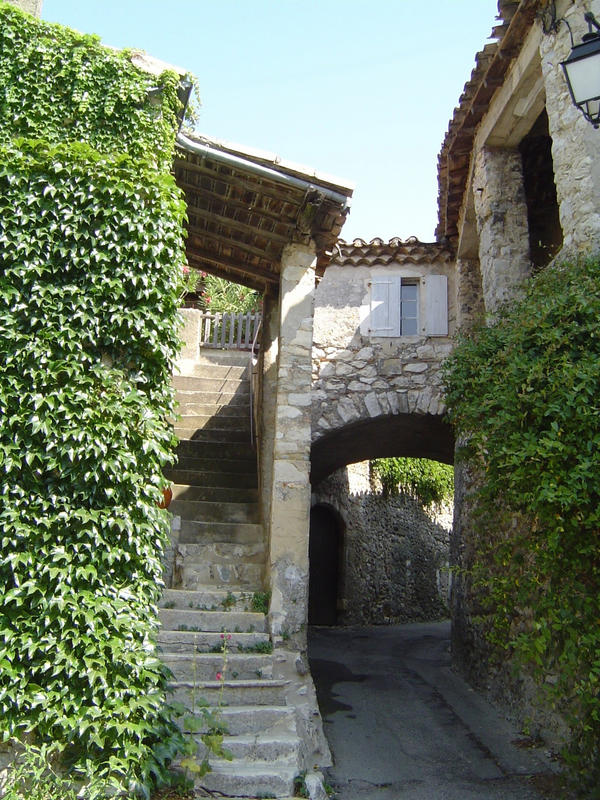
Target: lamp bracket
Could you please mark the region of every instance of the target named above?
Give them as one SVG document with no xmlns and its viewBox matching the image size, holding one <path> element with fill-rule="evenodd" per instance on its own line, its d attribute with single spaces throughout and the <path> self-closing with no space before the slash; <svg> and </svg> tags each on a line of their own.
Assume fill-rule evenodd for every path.
<svg viewBox="0 0 600 800">
<path fill-rule="evenodd" d="M 600 23 L 596 19 L 592 12 L 586 12 L 584 15 L 584 19 L 588 25 L 588 33 L 583 35 L 582 40 L 587 41 L 600 36 Z M 592 29 L 595 28 L 595 31 Z"/>
</svg>

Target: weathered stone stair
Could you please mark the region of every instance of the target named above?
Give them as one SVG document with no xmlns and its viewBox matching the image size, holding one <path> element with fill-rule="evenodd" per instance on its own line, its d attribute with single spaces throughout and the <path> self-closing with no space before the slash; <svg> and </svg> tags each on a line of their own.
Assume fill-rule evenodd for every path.
<svg viewBox="0 0 600 800">
<path fill-rule="evenodd" d="M 212 771 L 197 781 L 200 786 L 223 797 L 287 797 L 293 794 L 293 781 L 299 770 L 300 745 L 294 707 L 289 705 L 289 684 L 275 664 L 286 659 L 274 651 L 264 614 L 252 610 L 253 600 L 263 589 L 265 550 L 263 527 L 260 523 L 256 455 L 250 443 L 248 354 L 242 354 L 243 364 L 231 353 L 219 353 L 219 362 L 194 363 L 185 376 L 174 377 L 181 417 L 175 428 L 180 439 L 177 465 L 166 474 L 174 485 L 171 509 L 178 537 L 171 589 L 165 590 L 160 611 L 162 629 L 158 638 L 163 660 L 172 672 L 173 699 L 185 705 L 191 714 L 201 717 L 200 702 L 216 709 L 227 731 L 223 743 L 233 756 L 232 762 L 210 756 Z M 206 752 L 199 733 L 195 734 L 200 762 Z"/>
</svg>

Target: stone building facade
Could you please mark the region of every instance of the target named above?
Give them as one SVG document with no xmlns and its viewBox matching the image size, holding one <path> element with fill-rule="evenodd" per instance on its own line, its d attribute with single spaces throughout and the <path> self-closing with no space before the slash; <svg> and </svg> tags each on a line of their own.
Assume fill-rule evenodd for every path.
<svg viewBox="0 0 600 800">
<path fill-rule="evenodd" d="M 455 271 L 451 250 L 443 243 L 424 243 L 413 239 L 384 241 L 376 238 L 369 243 L 359 240 L 338 243 L 339 250 L 316 288 L 312 356 L 311 426 L 313 486 L 337 468 L 371 458 L 403 455 L 452 461 L 452 434 L 444 419 L 445 406 L 442 394 L 441 364 L 452 348 L 452 338 L 458 326 Z M 404 291 L 411 297 L 408 301 L 400 297 Z"/>
<path fill-rule="evenodd" d="M 477 55 L 476 66 L 454 112 L 439 158 L 439 222 L 436 237 L 449 243 L 455 252 L 459 317 L 467 328 L 482 310 L 491 320 L 499 305 L 517 296 L 528 277 L 557 258 L 595 253 L 600 247 L 600 173 L 598 158 L 600 136 L 571 101 L 561 64 L 587 29 L 584 12 L 600 13 L 599 0 L 521 0 L 517 3 L 499 0 L 499 24 L 493 32 L 496 40 Z M 455 522 L 451 541 L 452 559 L 457 571 L 452 594 L 453 648 L 455 662 L 479 684 L 492 684 L 492 674 L 487 658 L 486 645 L 479 633 L 473 599 L 461 568 L 470 565 L 472 529 L 470 497 L 478 478 L 467 473 L 463 465 L 456 465 Z M 516 681 L 500 669 L 493 674 L 496 691 L 512 697 L 522 716 L 527 715 L 550 736 L 562 723 L 533 701 L 534 689 L 523 676 Z"/>
</svg>

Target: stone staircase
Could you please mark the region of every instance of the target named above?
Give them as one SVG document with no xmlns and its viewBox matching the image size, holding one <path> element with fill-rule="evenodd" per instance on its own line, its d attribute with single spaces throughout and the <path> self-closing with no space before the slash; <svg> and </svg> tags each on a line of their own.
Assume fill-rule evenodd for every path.
<svg viewBox="0 0 600 800">
<path fill-rule="evenodd" d="M 170 588 L 165 590 L 160 611 L 162 629 L 158 638 L 163 660 L 173 673 L 173 700 L 184 704 L 192 716 L 205 719 L 201 706 L 207 703 L 216 712 L 226 730 L 223 745 L 234 756 L 231 761 L 210 756 L 211 772 L 196 781 L 198 786 L 220 797 L 288 797 L 293 794 L 294 777 L 300 772 L 302 743 L 298 731 L 294 694 L 298 688 L 289 669 L 290 660 L 297 655 L 285 651 L 280 640 L 276 649 L 267 629 L 263 586 L 266 552 L 264 530 L 260 522 L 256 454 L 250 442 L 248 353 L 217 350 L 185 368 L 186 374 L 174 378 L 181 417 L 175 429 L 180 439 L 177 465 L 166 474 L 174 484 L 171 508 L 176 544 Z M 206 753 L 199 731 L 196 736 L 199 762 Z"/>
</svg>

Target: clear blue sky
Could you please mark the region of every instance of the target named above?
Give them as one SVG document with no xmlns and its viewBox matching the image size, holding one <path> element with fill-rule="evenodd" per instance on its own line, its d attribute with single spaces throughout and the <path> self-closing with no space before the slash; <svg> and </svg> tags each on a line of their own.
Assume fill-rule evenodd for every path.
<svg viewBox="0 0 600 800">
<path fill-rule="evenodd" d="M 199 133 L 278 153 L 283 157 L 356 183 L 351 214 L 341 234 L 347 239 L 414 235 L 431 242 L 437 221 L 437 156 L 452 113 L 474 65 L 474 54 L 486 44 L 498 13 L 496 0 L 242 0 L 44 0 L 42 18 L 99 35 L 107 45 L 140 48 L 158 58 L 185 68 L 198 77 L 202 106 Z"/>
</svg>

